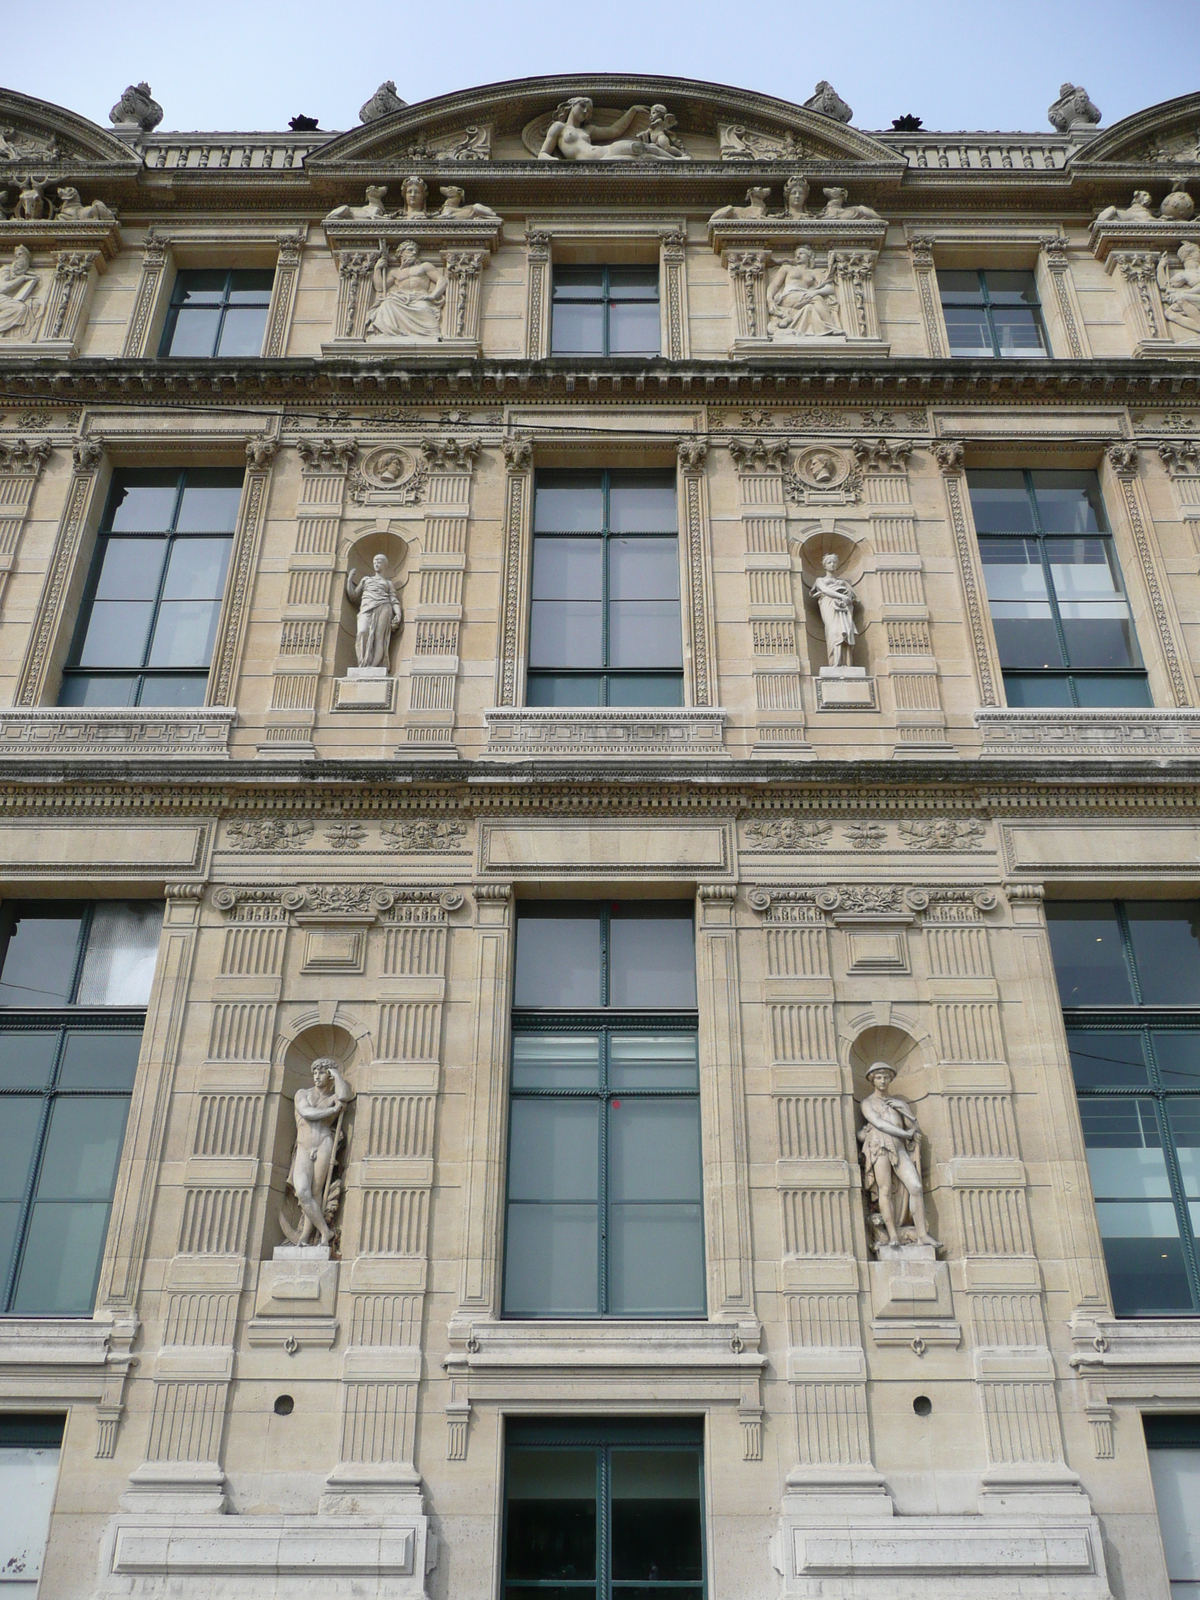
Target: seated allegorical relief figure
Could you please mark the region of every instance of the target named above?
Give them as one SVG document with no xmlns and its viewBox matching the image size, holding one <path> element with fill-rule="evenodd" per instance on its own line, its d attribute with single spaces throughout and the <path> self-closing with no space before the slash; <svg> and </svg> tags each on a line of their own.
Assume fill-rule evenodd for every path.
<svg viewBox="0 0 1200 1600">
<path fill-rule="evenodd" d="M 575 96 L 557 108 L 538 155 L 542 160 L 591 161 L 638 160 L 686 160 L 691 158 L 671 137 L 665 107 L 654 107 L 653 111 L 662 113 L 656 125 L 651 108 L 635 105 L 610 125 L 602 126 L 591 123 L 594 103 L 590 97 Z M 650 118 L 650 125 L 644 133 L 630 138 L 622 138 L 640 113 Z"/>
<path fill-rule="evenodd" d="M 384 206 L 384 199 L 387 193 L 387 186 L 377 185 L 370 185 L 366 187 L 366 202 L 363 206 L 341 205 L 328 212 L 327 220 L 385 220 L 389 215 Z"/>
<path fill-rule="evenodd" d="M 419 248 L 414 240 L 405 240 L 400 245 L 396 263 L 392 264 L 386 242 L 382 242 L 372 275 L 374 302 L 366 320 L 365 338 L 436 340 L 440 337 L 442 308 L 446 292 L 446 280 L 442 271 L 431 263 L 419 259 Z"/>
<path fill-rule="evenodd" d="M 31 254 L 25 246 L 16 246 L 12 261 L 0 269 L 0 336 L 32 331 L 40 305 L 38 294 L 41 278 L 33 268 Z"/>
<path fill-rule="evenodd" d="M 769 332 L 772 337 L 812 338 L 844 335 L 836 287 L 828 269 L 822 274 L 815 268 L 812 249 L 802 244 L 795 251 L 793 257 L 782 264 L 768 282 L 766 294 Z"/>
<path fill-rule="evenodd" d="M 1130 206 L 1123 208 L 1111 205 L 1100 211 L 1095 220 L 1096 224 L 1108 222 L 1158 222 L 1152 211 L 1152 200 L 1149 191 L 1140 189 L 1135 191 Z"/>
<path fill-rule="evenodd" d="M 1156 274 L 1167 319 L 1183 329 L 1195 339 L 1200 338 L 1200 245 L 1187 240 L 1178 247 L 1178 266 L 1174 265 L 1169 254 L 1164 252 L 1158 262 Z"/>
</svg>

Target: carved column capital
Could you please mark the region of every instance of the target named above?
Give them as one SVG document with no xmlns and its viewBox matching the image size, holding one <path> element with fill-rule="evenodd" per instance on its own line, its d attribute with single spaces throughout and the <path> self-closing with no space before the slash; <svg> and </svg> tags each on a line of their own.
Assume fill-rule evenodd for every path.
<svg viewBox="0 0 1200 1600">
<path fill-rule="evenodd" d="M 1139 447 L 1133 442 L 1117 441 L 1108 445 L 1106 453 L 1109 462 L 1119 477 L 1131 477 L 1137 474 L 1139 463 Z"/>
<path fill-rule="evenodd" d="M 525 237 L 528 256 L 530 260 L 549 261 L 551 251 L 552 237 L 549 232 L 537 230 L 527 231 Z"/>
<path fill-rule="evenodd" d="M 348 472 L 357 458 L 359 446 L 355 438 L 337 439 L 326 437 L 321 439 L 301 438 L 296 441 L 296 448 L 307 472 L 323 471 L 328 472 L 335 471 Z"/>
<path fill-rule="evenodd" d="M 784 471 L 788 465 L 788 446 L 785 440 L 768 440 L 759 437 L 752 439 L 731 439 L 726 446 L 739 472 L 749 473 L 756 470 L 767 471 Z"/>
<path fill-rule="evenodd" d="M 669 263 L 681 262 L 684 258 L 687 241 L 686 229 L 671 229 L 663 232 L 661 236 L 661 247 L 663 259 Z"/>
<path fill-rule="evenodd" d="M 857 466 L 864 471 L 887 472 L 898 472 L 906 469 L 913 449 L 913 441 L 901 439 L 890 439 L 881 437 L 875 440 L 860 439 L 852 442 L 851 449 Z"/>
<path fill-rule="evenodd" d="M 1045 257 L 1047 265 L 1052 272 L 1061 273 L 1068 271 L 1068 261 L 1066 251 L 1066 241 L 1058 235 L 1048 235 L 1041 238 L 1039 242 Z"/>
<path fill-rule="evenodd" d="M 72 457 L 75 470 L 79 473 L 91 472 L 97 469 L 102 459 L 104 451 L 104 441 L 98 436 L 76 438 L 72 444 Z"/>
<path fill-rule="evenodd" d="M 16 475 L 38 477 L 51 454 L 53 447 L 48 439 L 17 439 L 0 440 L 0 471 Z"/>
<path fill-rule="evenodd" d="M 924 271 L 930 271 L 934 270 L 933 249 L 934 241 L 931 236 L 920 235 L 911 237 L 908 242 L 911 259 L 915 268 Z"/>
<path fill-rule="evenodd" d="M 959 473 L 963 470 L 965 449 L 962 441 L 954 440 L 940 440 L 933 444 L 933 453 L 938 466 L 942 473 L 946 475 Z"/>
<path fill-rule="evenodd" d="M 704 468 L 709 446 L 707 436 L 682 438 L 677 445 L 677 455 L 680 467 L 685 473 L 701 473 Z"/>
<path fill-rule="evenodd" d="M 725 257 L 725 263 L 731 276 L 745 278 L 758 278 L 764 274 L 770 254 L 765 250 L 744 250 L 728 252 Z"/>
<path fill-rule="evenodd" d="M 449 437 L 441 440 L 427 439 L 422 441 L 420 447 L 422 455 L 429 469 L 444 471 L 456 470 L 469 472 L 473 469 L 480 453 L 480 446 L 477 440 Z"/>
<path fill-rule="evenodd" d="M 1193 475 L 1200 471 L 1200 448 L 1194 440 L 1178 440 L 1159 443 L 1158 453 L 1172 479 L 1180 477 Z"/>
<path fill-rule="evenodd" d="M 519 434 L 501 441 L 501 448 L 507 468 L 510 472 L 527 472 L 532 464 L 532 441 L 526 436 Z"/>
<path fill-rule="evenodd" d="M 247 441 L 245 449 L 249 471 L 267 471 L 273 463 L 279 450 L 279 441 L 272 438 L 255 438 Z"/>
</svg>

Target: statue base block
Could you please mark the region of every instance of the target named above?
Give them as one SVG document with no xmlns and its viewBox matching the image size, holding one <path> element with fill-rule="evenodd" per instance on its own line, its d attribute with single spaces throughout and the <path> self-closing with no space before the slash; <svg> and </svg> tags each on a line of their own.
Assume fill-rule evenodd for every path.
<svg viewBox="0 0 1200 1600">
<path fill-rule="evenodd" d="M 948 1269 L 945 1263 L 937 1261 L 935 1248 L 930 1245 L 912 1244 L 884 1245 L 878 1247 L 876 1261 L 870 1263 L 870 1280 L 874 1317 L 879 1320 L 902 1319 L 906 1321 L 952 1318 L 951 1290 Z"/>
<path fill-rule="evenodd" d="M 322 1244 L 309 1246 L 276 1246 L 271 1262 L 261 1262 L 255 1305 L 255 1316 L 332 1316 L 335 1308 L 338 1262 L 331 1260 L 329 1246 Z"/>
<path fill-rule="evenodd" d="M 877 710 L 878 706 L 874 679 L 868 676 L 865 669 L 857 667 L 825 667 L 820 669 L 817 680 L 817 703 L 819 709 L 856 709 Z"/>
<path fill-rule="evenodd" d="M 388 712 L 394 709 L 396 680 L 390 677 L 385 667 L 349 668 L 345 678 L 334 679 L 331 711 Z"/>
</svg>

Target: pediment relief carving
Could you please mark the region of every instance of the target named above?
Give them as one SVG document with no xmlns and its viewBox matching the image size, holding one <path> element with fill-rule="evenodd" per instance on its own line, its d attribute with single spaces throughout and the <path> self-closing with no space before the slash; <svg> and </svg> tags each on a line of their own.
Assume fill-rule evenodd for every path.
<svg viewBox="0 0 1200 1600">
<path fill-rule="evenodd" d="M 38 173 L 70 175 L 86 166 L 102 166 L 134 172 L 142 165 L 136 155 L 115 135 L 71 111 L 10 90 L 0 90 L 0 179 L 34 167 Z"/>
<path fill-rule="evenodd" d="M 1164 176 L 1172 175 L 1169 169 L 1181 166 L 1200 166 L 1200 93 L 1193 93 L 1149 108 L 1119 122 L 1087 143 L 1071 162 L 1073 168 L 1091 168 L 1101 165 L 1162 166 L 1168 169 Z"/>
</svg>

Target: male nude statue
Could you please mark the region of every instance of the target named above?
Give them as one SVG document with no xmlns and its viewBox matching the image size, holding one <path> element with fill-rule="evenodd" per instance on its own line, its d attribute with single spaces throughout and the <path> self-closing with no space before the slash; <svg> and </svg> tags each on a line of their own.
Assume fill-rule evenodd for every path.
<svg viewBox="0 0 1200 1600">
<path fill-rule="evenodd" d="M 335 1125 L 343 1110 L 354 1098 L 354 1093 L 331 1058 L 319 1058 L 312 1063 L 313 1087 L 300 1089 L 295 1096 L 296 1141 L 288 1182 L 298 1201 L 303 1218 L 296 1244 L 310 1244 L 314 1233 L 328 1246 L 334 1237 L 323 1211 L 326 1187 L 334 1155 Z"/>
<path fill-rule="evenodd" d="M 921 1135 L 915 1115 L 906 1100 L 887 1094 L 897 1073 L 884 1062 L 875 1062 L 865 1074 L 874 1091 L 859 1104 L 865 1124 L 857 1136 L 862 1145 L 861 1158 L 869 1197 L 878 1210 L 891 1245 L 901 1244 L 900 1228 L 906 1228 L 911 1214 L 911 1232 L 917 1244 L 937 1246 L 938 1242 L 928 1232 L 920 1166 Z"/>
</svg>

